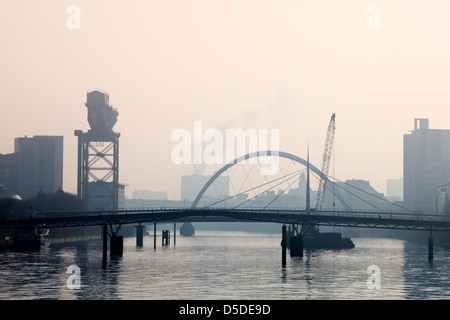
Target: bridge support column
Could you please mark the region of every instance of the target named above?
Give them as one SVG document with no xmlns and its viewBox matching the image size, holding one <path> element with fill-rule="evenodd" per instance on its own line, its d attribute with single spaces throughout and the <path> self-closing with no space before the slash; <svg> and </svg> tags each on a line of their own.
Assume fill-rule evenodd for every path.
<svg viewBox="0 0 450 320">
<path fill-rule="evenodd" d="M 431 231 L 430 233 L 430 237 L 428 239 L 428 260 L 431 261 L 433 260 L 433 238 L 431 236 Z"/>
<path fill-rule="evenodd" d="M 286 263 L 286 254 L 287 242 L 286 225 L 283 225 L 282 228 L 282 238 L 281 242 L 282 250 L 282 261 L 283 267 Z"/>
<path fill-rule="evenodd" d="M 107 226 L 105 223 L 104 225 L 102 225 L 103 233 L 102 237 L 103 239 L 103 260 L 102 258 L 103 264 L 106 264 L 107 260 L 107 247 L 108 237 Z"/>
<path fill-rule="evenodd" d="M 287 231 L 286 242 L 287 240 L 287 248 L 290 249 L 290 241 L 291 237 L 295 236 L 294 235 L 295 225 L 292 225 L 291 227 L 290 225 Z"/>
<path fill-rule="evenodd" d="M 303 257 L 303 242 L 302 238 L 298 236 L 295 236 L 290 238 L 290 253 L 291 257 Z"/>
<path fill-rule="evenodd" d="M 138 247 L 142 247 L 143 245 L 143 231 L 145 227 L 140 224 L 136 226 L 135 225 L 136 231 L 136 246 Z"/>
<path fill-rule="evenodd" d="M 110 254 L 111 256 L 122 257 L 123 253 L 123 238 L 122 236 L 112 235 L 110 241 Z"/>
<path fill-rule="evenodd" d="M 176 244 L 176 223 L 174 223 L 174 236 L 173 234 L 174 247 Z"/>
<path fill-rule="evenodd" d="M 156 250 L 156 222 L 154 222 L 154 250 Z"/>
</svg>

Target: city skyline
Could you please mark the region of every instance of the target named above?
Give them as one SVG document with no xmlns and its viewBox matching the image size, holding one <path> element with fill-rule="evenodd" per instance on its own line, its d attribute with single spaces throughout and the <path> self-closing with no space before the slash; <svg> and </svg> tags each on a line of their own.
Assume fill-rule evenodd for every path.
<svg viewBox="0 0 450 320">
<path fill-rule="evenodd" d="M 446 113 L 450 100 L 447 92 L 450 43 L 445 31 L 449 23 L 444 15 L 450 4 L 440 0 L 439 5 L 424 8 L 420 1 L 379 2 L 382 23 L 380 30 L 370 30 L 365 23 L 370 16 L 365 10 L 373 3 L 342 1 L 328 4 L 326 11 L 320 3 L 228 2 L 224 4 L 199 1 L 194 4 L 138 1 L 130 5 L 119 1 L 99 2 L 77 1 L 81 14 L 81 26 L 77 31 L 67 28 L 69 2 L 25 3 L 5 0 L 0 3 L 0 18 L 8 27 L 0 31 L 6 45 L 0 56 L 5 63 L 0 74 L 3 133 L 0 138 L 0 153 L 13 153 L 13 138 L 38 135 L 64 135 L 64 191 L 76 193 L 77 140 L 72 132 L 87 129 L 86 93 L 96 87 L 109 92 L 111 103 L 120 113 L 116 128 L 121 135 L 120 182 L 128 185 L 127 195 L 141 189 L 167 192 L 170 200 L 180 195 L 181 176 L 195 173 L 193 165 L 176 165 L 170 160 L 171 151 L 175 144 L 171 139 L 172 132 L 180 128 L 193 132 L 195 121 L 203 121 L 204 128 L 237 129 L 280 129 L 280 150 L 305 158 L 309 143 L 311 163 L 320 166 L 329 117 L 336 112 L 335 171 L 337 179 L 367 179 L 375 189 L 386 194 L 386 180 L 403 177 L 403 135 L 413 129 L 413 118 L 429 118 L 431 128 L 448 129 Z"/>
</svg>

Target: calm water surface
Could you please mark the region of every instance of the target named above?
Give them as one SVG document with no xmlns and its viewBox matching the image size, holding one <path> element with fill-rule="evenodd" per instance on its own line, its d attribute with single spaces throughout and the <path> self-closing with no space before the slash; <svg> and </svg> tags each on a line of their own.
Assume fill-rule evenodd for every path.
<svg viewBox="0 0 450 320">
<path fill-rule="evenodd" d="M 219 231 L 199 231 L 193 237 L 177 237 L 176 246 L 162 247 L 158 236 L 157 249 L 153 250 L 153 237 L 144 237 L 144 248 L 136 248 L 135 238 L 124 238 L 124 253 L 122 258 L 109 259 L 106 268 L 102 268 L 102 245 L 101 240 L 49 245 L 38 252 L 31 253 L 10 251 L 0 252 L 0 299 L 448 299 L 450 295 L 450 249 L 435 247 L 433 263 L 427 262 L 427 245 L 393 239 L 353 238 L 356 248 L 349 250 L 323 250 L 305 251 L 304 258 L 288 258 L 285 268 L 281 262 L 280 235 Z M 67 280 L 70 276 L 66 268 L 76 264 L 81 270 L 81 290 L 71 290 L 67 288 Z M 367 280 L 370 275 L 366 269 L 373 264 L 380 268 L 380 289 L 368 289 Z"/>
</svg>

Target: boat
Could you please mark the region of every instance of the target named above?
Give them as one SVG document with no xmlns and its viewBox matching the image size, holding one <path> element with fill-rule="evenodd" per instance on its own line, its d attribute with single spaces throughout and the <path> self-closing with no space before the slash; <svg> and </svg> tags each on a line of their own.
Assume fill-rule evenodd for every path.
<svg viewBox="0 0 450 320">
<path fill-rule="evenodd" d="M 39 250 L 41 245 L 41 238 L 39 234 L 35 233 L 18 233 L 15 235 L 14 242 L 14 249 L 19 250 Z"/>
<path fill-rule="evenodd" d="M 354 243 L 350 238 L 342 237 L 342 234 L 337 232 L 320 232 L 316 229 L 313 229 L 308 232 L 302 236 L 303 244 L 303 248 L 308 249 L 351 249 L 355 247 Z M 292 230 L 287 231 L 287 247 L 290 248 L 290 238 L 294 236 Z"/>
<path fill-rule="evenodd" d="M 303 244 L 304 248 L 311 249 L 351 249 L 355 247 L 353 241 L 349 238 L 342 237 L 342 234 L 337 232 L 319 232 L 312 235 L 305 235 L 303 238 Z"/>
<path fill-rule="evenodd" d="M 49 229 L 40 229 L 35 232 L 19 232 L 15 234 L 14 239 L 13 246 L 15 250 L 39 250 L 43 246 L 49 243 Z"/>
</svg>

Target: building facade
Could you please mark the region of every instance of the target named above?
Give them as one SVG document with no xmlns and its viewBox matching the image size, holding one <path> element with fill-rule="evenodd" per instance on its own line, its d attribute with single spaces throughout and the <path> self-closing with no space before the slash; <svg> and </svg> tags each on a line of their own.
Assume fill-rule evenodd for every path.
<svg viewBox="0 0 450 320">
<path fill-rule="evenodd" d="M 63 136 L 33 136 L 32 138 L 26 137 L 15 138 L 14 145 L 14 153 L 4 155 L 0 155 L 0 183 L 6 186 L 12 191 L 16 193 L 23 199 L 31 199 L 40 191 L 51 193 L 63 187 Z"/>
<path fill-rule="evenodd" d="M 12 153 L 10 154 L 0 154 L 0 184 L 7 186 L 8 189 L 17 194 L 19 190 L 18 171 L 18 153 Z"/>
<path fill-rule="evenodd" d="M 427 213 L 431 213 L 436 212 L 435 205 L 435 195 L 437 186 L 450 182 L 450 130 L 430 129 L 428 119 L 414 119 L 414 130 L 409 133 L 404 135 L 403 141 L 404 145 L 403 155 L 404 159 L 404 176 L 403 178 L 404 206 L 410 210 Z"/>
</svg>

